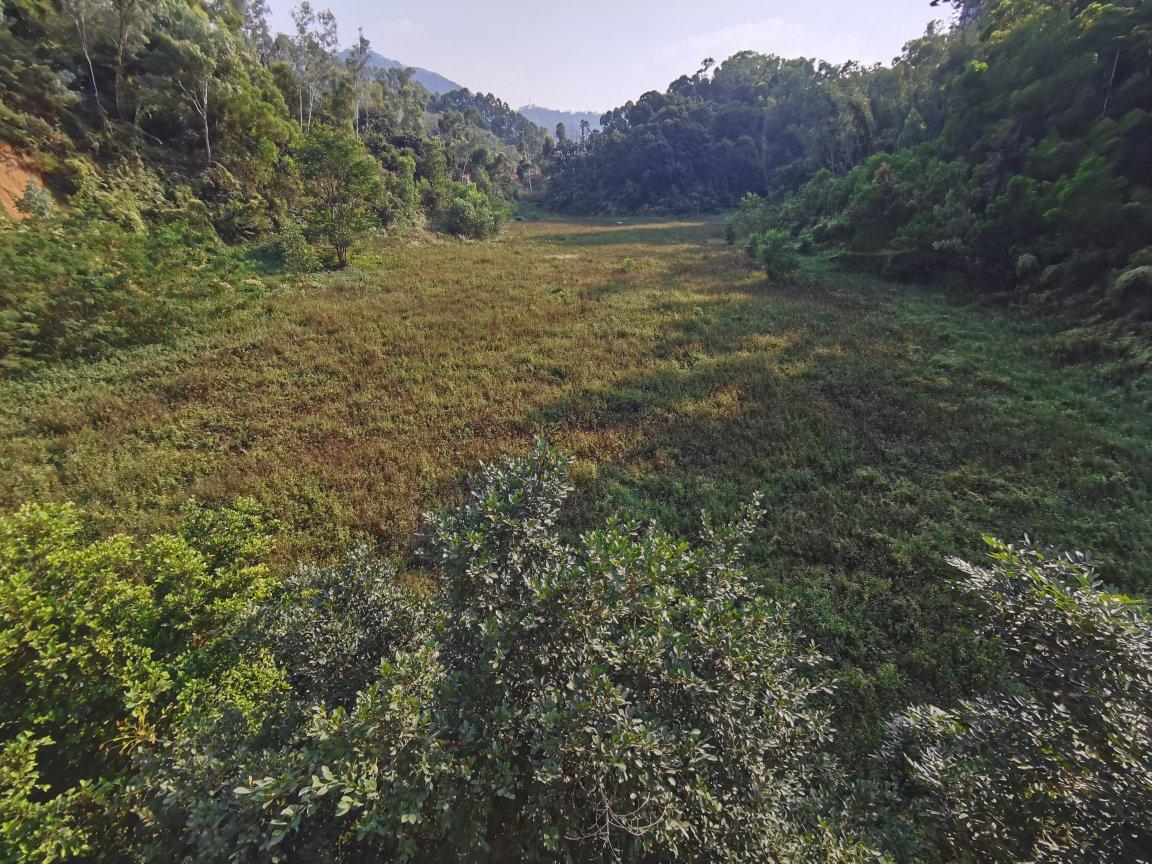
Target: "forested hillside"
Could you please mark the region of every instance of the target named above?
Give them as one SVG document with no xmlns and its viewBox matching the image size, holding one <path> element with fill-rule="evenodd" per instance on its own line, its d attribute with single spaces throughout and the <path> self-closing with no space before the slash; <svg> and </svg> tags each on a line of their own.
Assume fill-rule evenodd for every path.
<svg viewBox="0 0 1152 864">
<path fill-rule="evenodd" d="M 744 51 L 602 116 L 544 130 L 496 95 L 421 82 L 304 1 L 293 8 L 291 33 L 273 33 L 265 0 L 2 0 L 0 54 L 0 864 L 506 864 L 1152 864 L 1152 420 L 1152 3 L 986 0 L 965 4 L 886 65 L 829 64 Z M 467 30 L 453 49 L 493 52 L 501 26 L 536 33 L 523 9 L 425 2 Z M 652 33 L 629 31 L 626 50 L 570 72 L 612 75 L 669 51 Z M 657 23 L 683 23 L 667 2 L 634 0 Z M 565 25 L 604 26 L 576 4 Z"/>
<path fill-rule="evenodd" d="M 472 93 L 466 87 L 437 95 L 430 104 L 430 109 L 445 116 L 439 121 L 443 124 L 461 123 L 455 115 L 462 115 L 462 122 L 489 132 L 502 142 L 517 159 L 517 179 L 532 193 L 540 183 L 542 161 L 554 151 L 553 142 L 546 132 L 493 94 Z"/>
<path fill-rule="evenodd" d="M 58 5 L 6 1 L 0 34 L 0 142 L 24 189 L 5 189 L 20 227 L 0 233 L 0 260 L 9 277 L 0 307 L 0 364 L 11 373 L 51 358 L 94 357 L 112 347 L 156 341 L 212 308 L 242 303 L 264 290 L 255 273 L 277 259 L 294 271 L 344 264 L 356 241 L 375 232 L 425 226 L 468 237 L 490 237 L 507 218 L 521 178 L 534 175 L 545 137 L 524 120 L 522 137 L 488 119 L 436 106 L 408 69 L 376 70 L 366 39 L 339 54 L 337 24 L 331 14 L 299 4 L 293 34 L 272 34 L 263 5 L 235 6 L 178 1 L 157 3 L 68 2 Z M 175 265 L 171 274 L 153 265 L 159 252 Z M 193 265 L 210 275 L 190 276 Z M 132 284 L 131 298 L 120 287 Z"/>
<path fill-rule="evenodd" d="M 835 65 L 745 52 L 713 65 L 605 114 L 602 132 L 561 144 L 549 170 L 548 198 L 555 207 L 578 213 L 615 212 L 677 213 L 743 206 L 736 228 L 742 236 L 782 229 L 801 246 L 839 249 L 851 263 L 914 276 L 960 276 L 986 290 L 1087 294 L 1095 311 L 1149 320 L 1152 310 L 1152 233 L 1152 5 L 1141 0 L 1106 2 L 1029 2 L 992 0 L 968 5 L 962 26 L 934 29 L 908 44 L 892 66 Z"/>
</svg>

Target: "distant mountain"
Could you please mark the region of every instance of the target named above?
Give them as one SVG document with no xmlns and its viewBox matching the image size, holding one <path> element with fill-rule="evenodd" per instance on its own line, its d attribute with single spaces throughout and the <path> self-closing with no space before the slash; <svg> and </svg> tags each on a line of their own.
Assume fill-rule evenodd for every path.
<svg viewBox="0 0 1152 864">
<path fill-rule="evenodd" d="M 452 81 L 439 74 L 429 70 L 418 67 L 412 67 L 415 71 L 413 79 L 434 95 L 438 95 L 459 89 L 463 86 Z M 407 68 L 407 64 L 383 56 L 372 50 L 370 54 L 370 63 L 373 67 L 381 69 L 388 69 Z M 347 56 L 349 52 L 346 50 L 340 53 L 342 58 Z"/>
<path fill-rule="evenodd" d="M 588 120 L 592 130 L 599 130 L 601 113 L 591 112 L 559 111 L 535 105 L 528 105 L 519 109 L 519 113 L 553 134 L 558 123 L 564 123 L 568 134 L 573 138 L 579 138 L 581 120 Z"/>
</svg>

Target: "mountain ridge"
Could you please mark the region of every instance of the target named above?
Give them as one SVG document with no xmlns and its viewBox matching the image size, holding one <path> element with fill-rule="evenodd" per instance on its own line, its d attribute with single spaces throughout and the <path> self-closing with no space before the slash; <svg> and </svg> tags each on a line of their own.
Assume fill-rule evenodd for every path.
<svg viewBox="0 0 1152 864">
<path fill-rule="evenodd" d="M 463 89 L 462 85 L 440 74 L 422 67 L 412 66 L 382 55 L 375 51 L 369 51 L 369 63 L 373 68 L 386 69 L 412 68 L 414 71 L 413 80 L 425 87 L 432 95 L 440 95 L 454 90 Z M 343 59 L 348 56 L 350 50 L 345 49 L 340 55 Z"/>
<path fill-rule="evenodd" d="M 551 134 L 558 123 L 564 123 L 569 134 L 578 138 L 581 120 L 587 120 L 594 131 L 600 128 L 600 119 L 602 112 L 561 110 L 538 105 L 533 103 L 521 107 L 516 111 Z M 469 89 L 477 93 L 483 92 L 469 88 L 438 73 L 425 68 L 406 64 L 375 51 L 370 51 L 369 62 L 373 68 L 382 69 L 412 68 L 414 72 L 413 79 L 422 85 L 434 96 L 439 96 L 456 90 Z M 348 49 L 341 52 L 341 57 L 347 57 L 349 53 Z"/>
</svg>

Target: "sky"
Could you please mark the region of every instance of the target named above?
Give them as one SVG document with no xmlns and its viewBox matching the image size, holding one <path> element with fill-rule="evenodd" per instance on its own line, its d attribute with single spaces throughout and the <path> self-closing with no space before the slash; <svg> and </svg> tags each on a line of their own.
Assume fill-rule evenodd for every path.
<svg viewBox="0 0 1152 864">
<path fill-rule="evenodd" d="M 475 91 L 492 92 L 515 107 L 530 103 L 563 110 L 608 110 L 651 90 L 663 90 L 678 76 L 695 72 L 705 57 L 724 58 L 745 49 L 788 56 L 805 56 L 839 62 L 850 59 L 888 63 L 907 41 L 922 34 L 929 20 L 948 14 L 929 5 L 929 0 L 680 0 L 344 0 L 311 0 L 315 9 L 330 8 L 337 18 L 342 46 L 353 42 L 360 27 L 376 52 L 407 64 L 430 69 Z M 291 31 L 290 11 L 297 0 L 271 0 L 275 28 Z"/>
</svg>

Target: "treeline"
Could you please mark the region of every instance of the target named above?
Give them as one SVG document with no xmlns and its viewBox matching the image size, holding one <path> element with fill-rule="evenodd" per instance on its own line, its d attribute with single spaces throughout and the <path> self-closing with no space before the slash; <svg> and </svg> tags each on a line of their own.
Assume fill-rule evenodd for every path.
<svg viewBox="0 0 1152 864">
<path fill-rule="evenodd" d="M 149 268 L 151 251 L 183 236 L 190 246 L 175 257 L 224 260 L 212 250 L 222 244 L 258 246 L 298 269 L 343 265 L 354 243 L 368 232 L 418 224 L 474 238 L 490 237 L 509 216 L 521 179 L 533 176 L 544 149 L 543 133 L 528 123 L 513 125 L 493 98 L 470 97 L 486 110 L 463 112 L 435 104 L 407 70 L 374 70 L 367 39 L 340 53 L 334 16 L 301 2 L 293 12 L 294 33 L 271 34 L 263 0 L 233 3 L 196 0 L 64 0 L 58 4 L 5 0 L 0 29 L 0 155 L 19 160 L 34 177 L 16 197 L 25 218 L 17 224 L 0 215 L 0 256 L 10 277 L 0 303 L 0 365 L 12 372 L 46 359 L 96 356 L 106 347 L 156 340 L 164 322 L 188 317 L 181 283 L 194 281 L 198 298 L 217 282 L 229 286 L 217 302 L 236 297 L 235 285 L 254 276 L 239 259 L 207 278 Z"/>
<path fill-rule="evenodd" d="M 888 70 L 870 70 L 853 63 L 838 67 L 805 59 L 788 60 L 747 51 L 736 55 L 717 66 L 709 59 L 697 73 L 674 81 L 665 93 L 651 92 L 603 115 L 600 129 L 561 140 L 548 167 L 548 201 L 558 209 L 581 213 L 614 212 L 678 213 L 715 210 L 734 206 L 746 193 L 793 187 L 827 163 L 843 168 L 866 153 L 860 123 L 868 89 L 902 89 L 897 74 Z"/>
<path fill-rule="evenodd" d="M 1152 848 L 1152 802 L 1146 777 L 1152 737 L 1152 621 L 1142 604 L 1104 592 L 1085 557 L 995 544 L 984 567 L 953 560 L 959 584 L 984 611 L 983 638 L 998 644 L 1007 659 L 1003 681 L 978 697 L 949 706 L 907 705 L 890 718 L 871 757 L 847 751 L 826 707 L 834 684 L 829 664 L 798 638 L 745 552 L 764 514 L 754 501 L 732 526 L 706 525 L 696 544 L 619 521 L 578 535 L 564 529 L 569 458 L 541 446 L 533 456 L 484 467 L 462 505 L 430 517 L 416 550 L 419 568 L 407 572 L 359 547 L 333 567 L 306 566 L 281 585 L 265 565 L 277 527 L 250 501 L 219 509 L 189 508 L 178 531 L 144 540 L 101 536 L 75 507 L 28 506 L 0 523 L 0 861 L 188 862 L 503 861 L 962 862 L 1111 862 L 1147 860 Z"/>
<path fill-rule="evenodd" d="M 549 198 L 556 207 L 582 212 L 674 212 L 732 207 L 749 194 L 736 225 L 745 237 L 781 229 L 800 245 L 834 246 L 850 261 L 917 275 L 962 274 L 971 282 L 1004 290 L 1018 287 L 1034 296 L 1085 295 L 1103 312 L 1147 318 L 1152 308 L 1152 163 L 1147 154 L 1152 125 L 1152 5 L 1135 0 L 1099 3 L 1040 0 L 989 0 L 967 5 L 958 24 L 946 32 L 932 28 L 889 66 L 832 65 L 745 53 L 673 83 L 665 94 L 651 93 L 604 116 L 604 131 L 559 148 L 549 171 Z"/>
<path fill-rule="evenodd" d="M 516 172 L 518 180 L 531 191 L 540 182 L 542 161 L 553 153 L 554 147 L 553 141 L 544 130 L 502 100 L 492 94 L 473 93 L 465 88 L 433 96 L 429 109 L 441 116 L 440 122 L 450 124 L 466 123 L 489 132 L 509 147 L 514 149 L 517 155 Z"/>
<path fill-rule="evenodd" d="M 485 193 L 504 195 L 517 166 L 506 145 L 468 118 L 462 123 L 428 123 L 431 96 L 405 71 L 372 68 L 369 42 L 361 36 L 350 51 L 339 53 L 336 19 L 301 2 L 294 12 L 295 33 L 270 34 L 265 2 L 213 3 L 196 0 L 69 0 L 58 7 L 21 0 L 6 2 L 0 37 L 0 98 L 5 120 L 0 135 L 41 169 L 51 190 L 64 197 L 77 191 L 80 158 L 102 167 L 125 160 L 138 162 L 170 186 L 180 186 L 206 204 L 214 227 L 228 240 L 253 238 L 279 227 L 292 209 L 294 188 L 293 152 L 301 137 L 320 125 L 354 132 L 372 151 L 397 188 L 388 209 L 399 217 L 421 207 L 431 216 L 439 216 L 455 194 L 452 184 L 479 166 Z M 539 143 L 526 151 L 531 159 L 540 156 Z"/>
</svg>

